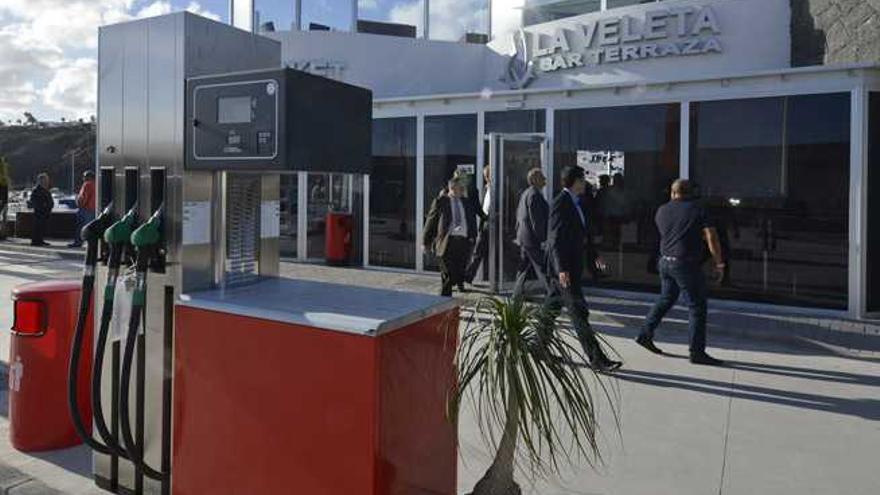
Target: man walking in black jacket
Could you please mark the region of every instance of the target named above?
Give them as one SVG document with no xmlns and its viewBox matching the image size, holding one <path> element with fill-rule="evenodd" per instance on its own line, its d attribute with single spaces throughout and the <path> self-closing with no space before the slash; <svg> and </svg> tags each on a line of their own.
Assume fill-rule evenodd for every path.
<svg viewBox="0 0 880 495">
<path fill-rule="evenodd" d="M 716 229 L 710 222 L 704 208 L 694 197 L 692 184 L 688 180 L 679 179 L 672 184 L 670 201 L 658 209 L 655 219 L 660 235 L 660 258 L 658 265 L 661 281 L 661 294 L 647 317 L 636 342 L 653 353 L 663 354 L 653 341 L 654 333 L 664 317 L 677 301 L 681 293 L 685 295 L 689 309 L 690 359 L 692 363 L 717 366 L 725 364 L 706 353 L 707 285 L 701 267 L 705 242 L 708 246 L 715 263 L 715 271 L 720 274 L 724 273 L 725 265 Z"/>
<path fill-rule="evenodd" d="M 613 372 L 621 366 L 621 362 L 612 360 L 605 354 L 597 337 L 589 322 L 589 309 L 582 291 L 582 276 L 584 269 L 584 252 L 589 240 L 588 221 L 578 202 L 578 196 L 583 193 L 585 186 L 584 171 L 578 167 L 568 167 L 563 170 L 562 179 L 563 190 L 556 196 L 551 208 L 547 243 L 549 260 L 555 276 L 551 284 L 553 291 L 546 300 L 543 310 L 554 312 L 559 311 L 561 304 L 565 306 L 583 348 L 592 368 L 601 372 Z"/>
<path fill-rule="evenodd" d="M 540 168 L 533 168 L 528 173 L 527 180 L 530 186 L 523 191 L 520 197 L 516 214 L 517 224 L 516 241 L 521 250 L 521 261 L 513 293 L 514 298 L 521 297 L 523 292 L 525 283 L 530 275 L 534 275 L 549 295 L 551 289 L 547 281 L 545 245 L 547 237 L 549 206 L 541 191 L 546 184 L 546 179 Z"/>
<path fill-rule="evenodd" d="M 34 215 L 31 246 L 50 246 L 44 239 L 45 233 L 54 205 L 54 201 L 49 190 L 49 176 L 45 173 L 40 173 L 37 178 L 37 184 L 31 192 L 27 205 L 33 209 Z"/>
<path fill-rule="evenodd" d="M 423 247 L 426 252 L 433 252 L 440 260 L 442 286 L 441 296 L 451 296 L 453 287 L 460 284 L 465 280 L 467 264 L 477 229 L 475 212 L 472 205 L 464 196 L 464 186 L 460 178 L 453 178 L 448 183 L 447 194 L 439 197 L 434 201 L 425 223 L 423 237 Z"/>
</svg>

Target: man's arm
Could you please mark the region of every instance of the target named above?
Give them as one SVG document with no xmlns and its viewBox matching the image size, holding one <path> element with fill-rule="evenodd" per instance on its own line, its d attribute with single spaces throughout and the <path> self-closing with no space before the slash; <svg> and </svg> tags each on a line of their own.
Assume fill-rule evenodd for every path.
<svg viewBox="0 0 880 495">
<path fill-rule="evenodd" d="M 527 206 L 527 210 L 531 227 L 536 238 L 542 243 L 546 241 L 547 237 L 548 213 L 548 208 L 546 203 L 540 195 L 536 193 L 531 196 Z"/>
<path fill-rule="evenodd" d="M 549 217 L 550 229 L 549 238 L 552 239 L 550 250 L 550 255 L 553 262 L 558 271 L 559 283 L 565 288 L 569 287 L 571 280 L 571 258 L 566 251 L 570 249 L 568 235 L 569 230 L 566 224 L 564 205 L 564 201 L 554 201 Z"/>
<path fill-rule="evenodd" d="M 425 248 L 429 248 L 433 243 L 436 237 L 439 223 L 440 211 L 439 205 L 440 201 L 440 198 L 436 198 L 432 203 L 431 207 L 425 222 L 422 243 Z"/>
<path fill-rule="evenodd" d="M 715 227 L 705 227 L 703 230 L 703 235 L 715 263 L 716 269 L 723 269 L 725 265 L 722 255 L 718 233 Z"/>
</svg>

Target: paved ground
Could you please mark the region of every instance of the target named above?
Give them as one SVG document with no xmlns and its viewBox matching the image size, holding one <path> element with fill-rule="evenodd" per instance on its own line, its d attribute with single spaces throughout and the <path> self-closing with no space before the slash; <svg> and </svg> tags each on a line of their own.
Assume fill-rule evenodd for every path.
<svg viewBox="0 0 880 495">
<path fill-rule="evenodd" d="M 634 329 L 647 306 L 646 300 L 595 297 L 593 321 L 626 361 L 625 370 L 605 382 L 616 392 L 622 427 L 617 432 L 605 406 L 601 421 L 605 462 L 597 471 L 581 464 L 567 469 L 561 477 L 528 482 L 526 473 L 519 476 L 527 493 L 538 495 L 575 494 L 651 495 L 764 494 L 777 495 L 830 494 L 877 494 L 880 481 L 876 458 L 880 437 L 880 355 L 876 351 L 875 326 L 840 320 L 834 317 L 755 313 L 725 306 L 713 308 L 710 344 L 716 355 L 731 362 L 728 368 L 693 367 L 686 361 L 684 313 L 677 309 L 657 342 L 671 354 L 668 358 L 650 355 L 631 343 Z M 0 395 L 0 493 L 25 494 L 63 493 L 98 494 L 89 477 L 89 455 L 83 447 L 33 456 L 14 451 L 8 443 L 4 390 Z M 50 251 L 37 252 L 0 245 L 0 323 L 5 331 L 11 324 L 11 304 L 5 295 L 17 283 L 61 276 L 78 277 L 78 263 Z M 436 291 L 436 277 L 285 264 L 283 273 L 303 277 L 418 291 Z M 491 456 L 478 435 L 472 414 L 465 414 L 460 427 L 461 449 L 459 491 L 466 494 L 485 469 Z M 0 331 L 0 359 L 7 360 L 8 332 Z M 857 337 L 837 340 L 830 332 L 848 332 Z M 481 296 L 469 293 L 468 300 Z"/>
</svg>

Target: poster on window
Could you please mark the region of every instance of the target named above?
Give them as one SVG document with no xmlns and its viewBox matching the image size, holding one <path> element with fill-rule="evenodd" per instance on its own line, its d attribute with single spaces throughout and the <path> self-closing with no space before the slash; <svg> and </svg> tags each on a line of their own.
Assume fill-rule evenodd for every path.
<svg viewBox="0 0 880 495">
<path fill-rule="evenodd" d="M 576 158 L 578 166 L 584 170 L 587 181 L 597 187 L 599 183 L 599 177 L 602 175 L 612 176 L 618 173 L 625 174 L 625 152 L 618 151 L 578 150 Z"/>
</svg>

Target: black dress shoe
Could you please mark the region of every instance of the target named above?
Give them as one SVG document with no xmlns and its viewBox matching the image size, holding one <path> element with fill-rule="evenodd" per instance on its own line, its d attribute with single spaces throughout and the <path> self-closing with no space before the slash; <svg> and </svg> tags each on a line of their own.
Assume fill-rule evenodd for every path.
<svg viewBox="0 0 880 495">
<path fill-rule="evenodd" d="M 690 357 L 690 362 L 694 364 L 714 366 L 723 366 L 725 365 L 724 361 L 715 358 L 704 352 L 703 353 L 693 354 Z"/>
<path fill-rule="evenodd" d="M 663 351 L 656 346 L 651 338 L 644 335 L 639 335 L 635 340 L 636 343 L 642 347 L 655 354 L 663 354 Z"/>
<path fill-rule="evenodd" d="M 616 361 L 612 360 L 606 358 L 596 363 L 591 363 L 590 366 L 595 372 L 602 373 L 612 373 L 617 370 L 624 364 L 620 361 Z"/>
</svg>

